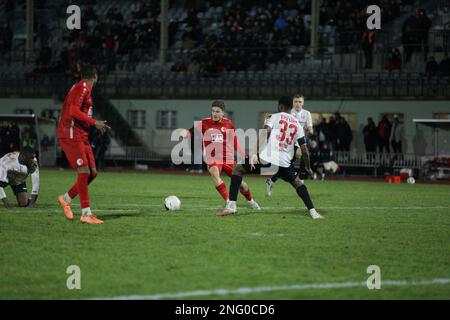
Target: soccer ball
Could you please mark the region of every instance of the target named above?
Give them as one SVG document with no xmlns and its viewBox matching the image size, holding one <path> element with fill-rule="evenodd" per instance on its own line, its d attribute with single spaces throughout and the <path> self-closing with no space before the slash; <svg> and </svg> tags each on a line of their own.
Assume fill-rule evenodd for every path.
<svg viewBox="0 0 450 320">
<path fill-rule="evenodd" d="M 407 179 L 407 183 L 410 184 L 414 184 L 415 183 L 415 179 L 412 177 L 408 177 Z"/>
<path fill-rule="evenodd" d="M 173 195 L 168 197 L 167 197 L 164 202 L 164 207 L 165 205 L 166 210 L 173 211 L 179 210 L 181 206 L 181 202 L 179 198 Z"/>
</svg>

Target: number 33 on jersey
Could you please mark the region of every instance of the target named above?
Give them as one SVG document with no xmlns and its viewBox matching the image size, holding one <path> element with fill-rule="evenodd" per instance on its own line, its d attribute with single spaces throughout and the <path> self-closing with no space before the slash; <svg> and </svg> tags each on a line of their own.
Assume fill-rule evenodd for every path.
<svg viewBox="0 0 450 320">
<path fill-rule="evenodd" d="M 271 133 L 267 144 L 260 153 L 260 158 L 265 161 L 281 167 L 288 167 L 291 165 L 291 161 L 294 156 L 294 146 L 296 141 L 304 137 L 304 131 L 297 119 L 294 116 L 287 113 L 282 112 L 271 115 L 265 122 L 265 125 L 271 128 Z"/>
</svg>

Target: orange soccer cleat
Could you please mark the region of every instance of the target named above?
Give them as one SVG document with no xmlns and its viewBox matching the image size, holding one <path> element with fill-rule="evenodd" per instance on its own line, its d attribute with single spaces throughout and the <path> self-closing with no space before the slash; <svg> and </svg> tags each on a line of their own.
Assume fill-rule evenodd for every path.
<svg viewBox="0 0 450 320">
<path fill-rule="evenodd" d="M 72 220 L 73 220 L 73 213 L 71 209 L 70 204 L 65 201 L 63 195 L 62 195 L 58 197 L 58 200 L 61 206 L 63 207 L 64 213 L 67 219 Z"/>
<path fill-rule="evenodd" d="M 94 214 L 90 214 L 92 215 L 82 215 L 80 219 L 80 220 L 82 223 L 95 224 L 103 224 L 104 222 L 96 217 Z"/>
<path fill-rule="evenodd" d="M 226 216 L 231 215 L 237 212 L 226 208 L 216 213 L 217 216 Z"/>
</svg>

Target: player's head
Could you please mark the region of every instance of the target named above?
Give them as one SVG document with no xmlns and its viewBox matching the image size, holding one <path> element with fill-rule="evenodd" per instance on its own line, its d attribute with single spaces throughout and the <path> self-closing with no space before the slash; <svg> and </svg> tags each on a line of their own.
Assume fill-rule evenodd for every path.
<svg viewBox="0 0 450 320">
<path fill-rule="evenodd" d="M 293 108 L 294 108 L 296 112 L 300 112 L 302 110 L 304 103 L 304 96 L 301 94 L 295 94 L 293 98 Z"/>
<path fill-rule="evenodd" d="M 220 100 L 217 100 L 212 103 L 211 114 L 212 119 L 216 122 L 220 122 L 223 118 L 225 114 L 225 105 L 224 101 Z"/>
<path fill-rule="evenodd" d="M 278 112 L 284 112 L 289 113 L 292 108 L 292 103 L 293 101 L 291 97 L 287 96 L 283 96 L 279 98 L 278 103 Z"/>
<path fill-rule="evenodd" d="M 95 66 L 88 64 L 86 64 L 81 66 L 81 78 L 84 80 L 92 81 L 93 85 L 95 85 L 98 79 L 98 74 L 97 70 Z"/>
<path fill-rule="evenodd" d="M 35 150 L 29 147 L 25 147 L 27 148 L 24 148 L 20 151 L 18 159 L 20 164 L 24 165 L 28 167 L 32 165 L 36 156 L 36 154 Z"/>
</svg>

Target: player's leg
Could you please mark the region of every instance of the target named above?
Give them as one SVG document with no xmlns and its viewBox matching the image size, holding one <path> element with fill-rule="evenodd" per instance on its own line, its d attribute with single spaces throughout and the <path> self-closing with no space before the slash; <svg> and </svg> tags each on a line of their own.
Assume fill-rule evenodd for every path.
<svg viewBox="0 0 450 320">
<path fill-rule="evenodd" d="M 85 154 L 88 162 L 88 168 L 85 167 L 83 172 L 88 175 L 83 177 L 82 185 L 79 185 L 78 188 L 80 196 L 80 201 L 82 205 L 82 215 L 80 221 L 91 224 L 103 224 L 104 222 L 96 217 L 96 215 L 91 212 L 88 185 L 97 177 L 97 173 L 93 151 L 89 143 L 85 143 L 84 146 L 85 150 Z M 82 194 L 84 189 L 85 194 L 86 195 Z"/>
<path fill-rule="evenodd" d="M 222 167 L 222 165 L 214 164 L 212 165 L 208 165 L 208 170 L 212 179 L 214 185 L 217 191 L 225 201 L 228 201 L 228 197 L 229 198 L 226 186 L 220 175 Z"/>
<path fill-rule="evenodd" d="M 92 152 L 90 155 L 88 152 L 87 158 L 90 165 L 90 174 L 88 180 L 88 185 L 90 185 L 97 176 L 98 174 L 95 166 L 95 162 Z M 77 183 L 75 183 L 68 192 L 65 193 L 63 197 L 64 197 L 64 201 L 70 205 L 72 200 L 78 195 L 78 188 Z M 92 163 L 94 164 L 92 168 Z"/>
<path fill-rule="evenodd" d="M 298 195 L 302 200 L 309 211 L 312 218 L 315 219 L 324 219 L 324 217 L 318 213 L 315 209 L 312 201 L 309 194 L 308 190 L 306 186 L 298 176 L 296 176 L 295 179 L 291 180 L 290 183 L 294 188 L 296 191 Z"/>
<path fill-rule="evenodd" d="M 261 210 L 259 209 L 261 209 L 257 202 L 254 200 L 249 187 L 245 181 L 242 181 L 240 186 L 239 189 L 240 193 L 247 199 L 249 206 L 253 209 Z M 236 165 L 223 164 L 223 169 L 228 176 L 232 177 L 233 173 L 233 169 Z"/>
<path fill-rule="evenodd" d="M 247 172 L 250 172 L 249 165 L 238 164 L 233 168 L 232 173 L 231 179 L 229 196 L 229 200 L 225 208 L 217 213 L 218 216 L 225 216 L 233 214 L 237 212 L 236 202 L 237 200 L 239 189 L 242 183 L 243 177 Z"/>
<path fill-rule="evenodd" d="M 271 177 L 272 178 L 266 179 L 266 195 L 270 197 L 272 195 L 272 191 L 273 185 L 278 179 L 277 173 Z"/>
<path fill-rule="evenodd" d="M 26 207 L 29 205 L 30 201 L 27 191 L 26 183 L 22 183 L 22 184 L 14 186 L 11 186 L 11 189 L 12 188 L 17 201 L 19 207 Z"/>
<path fill-rule="evenodd" d="M 77 169 L 78 164 L 76 163 L 82 161 L 81 156 L 82 158 L 82 151 L 78 143 L 73 141 L 64 139 L 59 141 L 62 150 L 69 164 L 73 169 Z M 59 204 L 62 206 L 65 215 L 67 219 L 72 220 L 73 218 L 73 213 L 70 206 L 72 199 L 78 194 L 78 190 L 77 181 L 75 183 L 69 190 L 69 191 L 64 194 L 59 196 L 58 199 Z"/>
<path fill-rule="evenodd" d="M 90 146 L 80 141 L 65 141 L 61 140 L 60 143 L 61 147 L 66 155 L 68 161 L 72 168 L 77 169 L 77 178 L 76 182 L 68 192 L 58 198 L 59 202 L 63 208 L 67 218 L 71 220 L 73 219 L 73 213 L 70 207 L 71 201 L 76 195 L 79 195 L 82 210 L 82 220 L 89 220 L 87 221 L 83 221 L 91 224 L 98 224 L 102 223 L 100 220 L 96 219 L 90 210 L 90 204 L 88 192 L 89 177 L 93 180 L 89 166 L 93 159 L 92 150 Z M 88 217 L 90 218 L 83 218 L 84 216 Z M 90 149 L 91 154 L 88 153 Z"/>
</svg>

